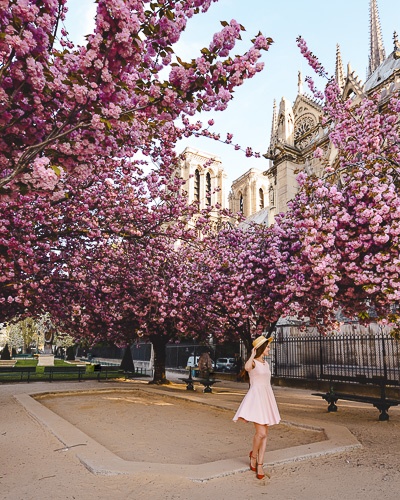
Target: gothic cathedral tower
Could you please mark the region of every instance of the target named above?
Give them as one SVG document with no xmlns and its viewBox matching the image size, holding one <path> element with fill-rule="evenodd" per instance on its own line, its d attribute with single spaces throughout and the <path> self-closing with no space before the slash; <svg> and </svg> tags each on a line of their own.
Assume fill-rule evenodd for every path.
<svg viewBox="0 0 400 500">
<path fill-rule="evenodd" d="M 329 138 L 330 123 L 322 126 L 323 104 L 303 93 L 303 85 L 301 76 L 299 72 L 297 96 L 293 106 L 283 96 L 278 112 L 274 103 L 270 145 L 265 157 L 270 160 L 269 168 L 264 174 L 269 178 L 269 224 L 273 223 L 276 214 L 287 211 L 287 203 L 296 195 L 298 188 L 296 174 L 301 170 L 321 176 L 324 169 L 323 164 L 335 165 L 336 150 Z M 378 92 L 383 106 L 394 92 L 400 92 L 400 46 L 396 32 L 394 36 L 394 50 L 386 59 L 383 44 L 377 4 L 377 0 L 370 0 L 370 32 L 369 63 L 366 82 L 363 84 L 356 74 L 347 65 L 347 73 L 345 77 L 339 45 L 337 45 L 336 58 L 335 78 L 342 92 L 342 98 L 346 100 L 350 99 L 352 105 L 357 105 L 364 96 Z M 314 158 L 314 152 L 317 147 L 323 149 L 323 162 Z"/>
<path fill-rule="evenodd" d="M 180 175 L 186 182 L 184 189 L 187 191 L 188 203 L 198 202 L 200 210 L 209 206 L 219 205 L 223 209 L 227 208 L 225 189 L 225 180 L 227 176 L 222 165 L 220 158 L 209 153 L 200 151 L 196 149 L 187 147 L 180 155 L 182 159 L 180 163 Z"/>
</svg>

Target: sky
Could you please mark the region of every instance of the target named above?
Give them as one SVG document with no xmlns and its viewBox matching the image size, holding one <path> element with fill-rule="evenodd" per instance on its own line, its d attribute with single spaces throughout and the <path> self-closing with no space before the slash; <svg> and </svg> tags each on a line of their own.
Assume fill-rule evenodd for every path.
<svg viewBox="0 0 400 500">
<path fill-rule="evenodd" d="M 211 118 L 216 122 L 212 129 L 224 138 L 227 132 L 234 133 L 233 142 L 241 145 L 244 149 L 249 146 L 263 154 L 267 151 L 270 139 L 273 103 L 275 98 L 278 106 L 283 96 L 293 103 L 297 95 L 298 70 L 302 72 L 302 77 L 311 76 L 319 82 L 296 46 L 296 39 L 299 34 L 304 38 L 312 52 L 317 55 L 329 74 L 335 74 L 336 44 L 340 45 L 345 72 L 348 62 L 363 82 L 365 81 L 369 50 L 369 0 L 337 0 L 333 1 L 309 0 L 220 0 L 211 6 L 207 14 L 200 14 L 189 20 L 186 30 L 174 50 L 183 59 L 197 58 L 202 47 L 208 47 L 214 33 L 221 29 L 220 21 L 236 20 L 247 29 L 242 36 L 243 40 L 232 54 L 243 53 L 250 45 L 250 41 L 260 30 L 265 36 L 273 38 L 274 43 L 262 58 L 265 66 L 263 71 L 237 89 L 228 109 L 222 112 L 204 113 L 197 117 L 205 123 Z M 232 147 L 207 139 L 190 138 L 178 144 L 177 153 L 181 152 L 187 146 L 214 154 L 220 158 L 227 174 L 227 190 L 233 181 L 253 167 L 265 171 L 268 167 L 268 159 L 247 159 L 243 152 L 234 151 Z M 92 31 L 95 12 L 94 0 L 68 0 L 69 12 L 65 23 L 71 38 L 77 45 L 85 42 L 84 36 Z M 400 37 L 400 19 L 397 0 L 377 0 L 386 55 L 393 51 L 393 32 L 397 31 Z M 303 92 L 308 93 L 305 84 Z"/>
</svg>

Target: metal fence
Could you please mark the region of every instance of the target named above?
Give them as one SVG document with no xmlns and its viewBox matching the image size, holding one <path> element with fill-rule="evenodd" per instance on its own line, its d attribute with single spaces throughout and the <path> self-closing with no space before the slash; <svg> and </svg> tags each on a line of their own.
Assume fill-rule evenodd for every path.
<svg viewBox="0 0 400 500">
<path fill-rule="evenodd" d="M 234 353 L 241 353 L 241 346 L 237 343 L 229 343 L 222 345 L 214 344 L 201 344 L 194 342 L 184 342 L 177 344 L 167 344 L 166 349 L 166 369 L 184 369 L 187 367 L 189 358 L 200 356 L 205 350 L 209 351 L 213 361 L 216 361 L 218 357 L 234 357 Z M 151 343 L 147 342 L 139 342 L 131 346 L 132 355 L 135 365 L 140 366 L 140 363 L 152 363 L 152 354 Z"/>
<path fill-rule="evenodd" d="M 379 334 L 355 335 L 344 335 L 340 334 L 327 336 L 310 335 L 285 337 L 277 335 L 272 345 L 271 369 L 274 377 L 316 380 L 336 379 L 338 380 L 364 378 L 368 380 L 380 378 L 388 385 L 399 385 L 400 375 L 400 342 L 384 332 Z"/>
</svg>

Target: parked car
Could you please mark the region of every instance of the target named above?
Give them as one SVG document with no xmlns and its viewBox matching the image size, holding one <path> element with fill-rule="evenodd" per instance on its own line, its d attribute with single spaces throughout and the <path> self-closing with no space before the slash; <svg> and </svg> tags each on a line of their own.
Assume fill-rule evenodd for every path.
<svg viewBox="0 0 400 500">
<path fill-rule="evenodd" d="M 218 358 L 216 362 L 216 371 L 228 372 L 233 370 L 235 363 L 235 358 Z"/>
</svg>

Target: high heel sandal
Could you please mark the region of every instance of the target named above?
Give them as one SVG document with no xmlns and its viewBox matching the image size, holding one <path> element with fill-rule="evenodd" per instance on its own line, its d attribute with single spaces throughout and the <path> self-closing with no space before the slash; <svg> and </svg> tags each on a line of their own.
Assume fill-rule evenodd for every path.
<svg viewBox="0 0 400 500">
<path fill-rule="evenodd" d="M 257 471 L 256 475 L 257 479 L 261 479 L 260 480 L 264 478 L 265 476 L 264 472 L 263 474 L 258 474 L 258 467 L 261 466 L 262 468 L 262 464 L 257 464 Z"/>
<path fill-rule="evenodd" d="M 260 480 L 264 478 L 265 477 L 266 477 L 270 479 L 271 476 L 267 473 L 263 471 L 265 473 L 261 474 L 258 474 L 258 468 L 259 466 L 263 467 L 263 464 L 257 464 L 257 471 L 256 475 L 257 479 L 261 479 Z"/>
<path fill-rule="evenodd" d="M 254 458 L 252 454 L 252 449 L 249 453 L 250 463 L 250 470 L 255 471 L 256 471 L 257 463 L 257 459 L 256 462 L 256 467 L 253 467 L 251 463 L 251 459 Z"/>
</svg>

